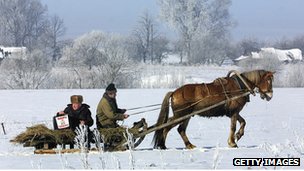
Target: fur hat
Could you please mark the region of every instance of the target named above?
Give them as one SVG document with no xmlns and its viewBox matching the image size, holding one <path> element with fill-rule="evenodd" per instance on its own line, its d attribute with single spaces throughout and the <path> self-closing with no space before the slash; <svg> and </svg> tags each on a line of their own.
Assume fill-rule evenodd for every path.
<svg viewBox="0 0 304 171">
<path fill-rule="evenodd" d="M 80 95 L 73 95 L 70 97 L 71 103 L 82 103 L 83 101 L 83 97 Z"/>
<path fill-rule="evenodd" d="M 116 86 L 115 88 L 115 84 L 111 83 L 106 87 L 106 91 L 108 92 L 109 91 L 117 91 Z"/>
</svg>

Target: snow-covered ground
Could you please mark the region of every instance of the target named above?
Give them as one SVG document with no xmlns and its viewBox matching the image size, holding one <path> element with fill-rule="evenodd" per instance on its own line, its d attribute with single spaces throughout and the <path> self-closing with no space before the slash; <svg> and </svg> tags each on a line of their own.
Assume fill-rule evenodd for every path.
<svg viewBox="0 0 304 171">
<path fill-rule="evenodd" d="M 152 150 L 151 142 L 153 134 L 147 135 L 144 141 L 135 151 L 92 153 L 88 154 L 88 167 L 94 169 L 199 169 L 248 169 L 248 167 L 233 167 L 233 158 L 257 158 L 290 157 L 301 158 L 301 166 L 293 167 L 252 167 L 252 169 L 304 169 L 304 117 L 303 113 L 304 89 L 290 88 L 274 88 L 274 98 L 268 102 L 261 100 L 259 96 L 251 97 L 251 102 L 246 105 L 241 113 L 247 122 L 243 138 L 238 142 L 239 148 L 235 149 L 228 148 L 227 141 L 230 123 L 230 118 L 224 117 L 207 119 L 195 116 L 191 120 L 187 131 L 190 141 L 198 147 L 192 150 L 185 150 L 181 139 L 175 128 L 169 134 L 167 140 L 168 150 Z M 4 122 L 7 135 L 4 135 L 0 127 L 0 169 L 81 169 L 85 168 L 83 155 L 79 154 L 35 155 L 32 148 L 25 148 L 20 145 L 14 145 L 8 141 L 28 127 L 40 123 L 44 123 L 51 128 L 51 118 L 58 111 L 64 109 L 69 100 L 70 95 L 79 94 L 84 95 L 84 102 L 90 105 L 94 120 L 96 107 L 104 91 L 100 89 L 89 90 L 0 90 L 0 122 Z M 164 96 L 169 89 L 119 89 L 118 96 L 118 105 L 123 108 L 130 108 L 161 103 Z M 158 116 L 158 110 L 140 115 L 131 116 L 122 124 L 131 126 L 132 123 L 144 117 L 150 125 L 154 124 Z M 136 111 L 129 111 L 130 115 Z"/>
</svg>

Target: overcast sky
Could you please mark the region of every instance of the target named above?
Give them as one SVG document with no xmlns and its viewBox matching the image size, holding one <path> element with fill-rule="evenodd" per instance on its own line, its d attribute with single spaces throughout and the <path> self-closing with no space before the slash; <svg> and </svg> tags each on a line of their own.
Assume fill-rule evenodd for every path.
<svg viewBox="0 0 304 171">
<path fill-rule="evenodd" d="M 145 10 L 147 10 L 153 15 L 157 17 L 159 10 L 157 4 L 157 0 L 41 0 L 42 3 L 47 5 L 50 14 L 56 14 L 64 20 L 65 25 L 67 28 L 66 37 L 76 37 L 93 30 L 101 30 L 107 32 L 112 32 L 126 34 L 130 33 L 132 29 L 136 26 L 138 20 Z M 250 38 L 254 37 L 263 40 L 276 40 L 283 37 L 293 38 L 298 35 L 304 35 L 304 0 L 232 0 L 232 4 L 230 11 L 233 19 L 237 22 L 237 26 L 232 31 L 233 40 L 239 40 L 243 38 Z"/>
</svg>

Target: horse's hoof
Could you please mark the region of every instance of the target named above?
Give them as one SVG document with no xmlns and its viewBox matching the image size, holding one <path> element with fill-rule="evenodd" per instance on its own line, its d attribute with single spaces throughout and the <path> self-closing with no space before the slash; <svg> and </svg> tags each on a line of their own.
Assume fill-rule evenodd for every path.
<svg viewBox="0 0 304 171">
<path fill-rule="evenodd" d="M 196 148 L 196 146 L 192 144 L 189 144 L 185 147 L 188 149 L 192 149 Z"/>
<path fill-rule="evenodd" d="M 166 150 L 168 148 L 165 146 L 158 146 L 154 147 L 155 149 Z"/>
<path fill-rule="evenodd" d="M 238 148 L 237 144 L 233 143 L 235 144 L 229 144 L 229 147 L 232 148 Z"/>
</svg>

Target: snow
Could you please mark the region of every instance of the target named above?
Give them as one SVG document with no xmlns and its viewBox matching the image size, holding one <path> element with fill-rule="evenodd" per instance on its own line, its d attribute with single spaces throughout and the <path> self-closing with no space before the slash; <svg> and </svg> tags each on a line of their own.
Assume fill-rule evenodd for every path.
<svg viewBox="0 0 304 171">
<path fill-rule="evenodd" d="M 168 133 L 167 144 L 168 150 L 153 150 L 151 144 L 153 134 L 148 134 L 143 142 L 135 151 L 113 152 L 100 153 L 96 152 L 88 155 L 89 168 L 96 169 L 190 169 L 248 169 L 248 167 L 235 167 L 232 162 L 234 158 L 260 158 L 283 157 L 294 157 L 301 158 L 301 166 L 295 167 L 254 167 L 250 169 L 304 169 L 303 161 L 304 149 L 304 129 L 303 125 L 304 119 L 303 110 L 304 88 L 274 88 L 274 98 L 268 102 L 256 97 L 251 96 L 251 101 L 244 108 L 241 113 L 247 123 L 245 130 L 245 134 L 238 143 L 239 149 L 228 148 L 227 141 L 230 124 L 230 119 L 226 117 L 214 118 L 209 119 L 195 116 L 191 118 L 187 132 L 189 139 L 198 148 L 191 150 L 186 150 L 182 141 L 175 128 Z M 0 122 L 4 122 L 7 135 L 4 135 L 1 127 L 0 134 L 0 169 L 83 169 L 81 154 L 34 155 L 33 148 L 25 148 L 18 144 L 13 144 L 8 141 L 30 126 L 40 123 L 44 123 L 52 129 L 51 118 L 56 112 L 65 108 L 70 96 L 74 94 L 80 94 L 84 96 L 84 102 L 90 105 L 94 120 L 97 105 L 104 91 L 100 89 L 74 89 L 72 90 L 0 90 Z M 118 105 L 123 108 L 130 108 L 161 103 L 165 93 L 173 89 L 118 89 Z M 130 126 L 144 116 L 149 125 L 155 124 L 158 115 L 158 110 L 140 115 L 133 115 L 121 124 Z M 131 114 L 137 111 L 127 111 Z M 101 165 L 103 160 L 106 165 Z"/>
</svg>

